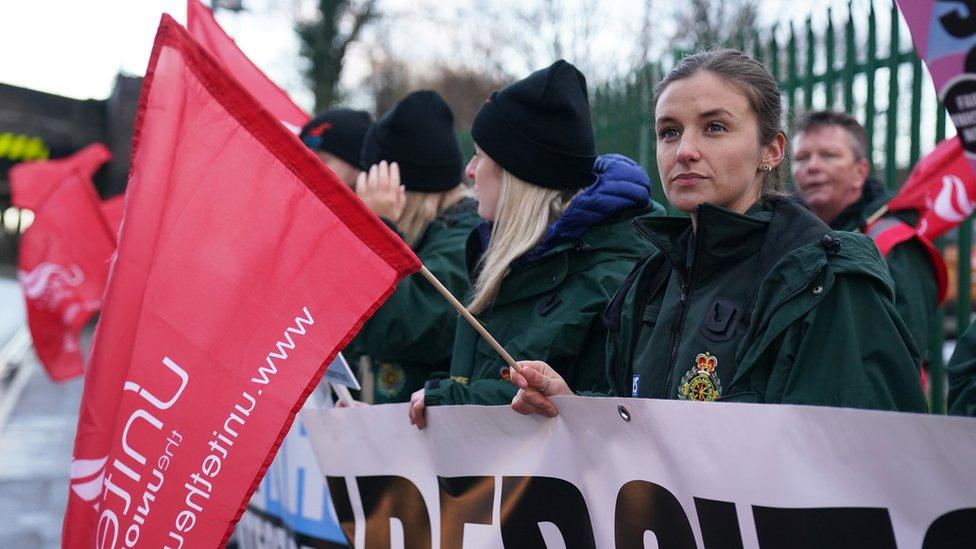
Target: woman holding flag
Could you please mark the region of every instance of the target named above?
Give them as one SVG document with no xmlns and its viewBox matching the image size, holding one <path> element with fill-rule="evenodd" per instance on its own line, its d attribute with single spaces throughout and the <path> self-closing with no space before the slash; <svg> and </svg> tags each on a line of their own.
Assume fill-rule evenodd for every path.
<svg viewBox="0 0 976 549">
<path fill-rule="evenodd" d="M 596 158 L 585 79 L 573 65 L 561 60 L 491 95 L 476 115 L 472 129 L 476 152 L 467 167 L 467 176 L 474 180 L 479 201 L 478 212 L 486 220 L 467 240 L 468 268 L 472 285 L 468 310 L 514 357 L 544 357 L 563 375 L 570 387 L 582 390 L 606 390 L 606 380 L 599 359 L 605 334 L 600 317 L 613 292 L 647 247 L 629 228 L 635 215 L 646 213 L 651 205 L 648 176 L 634 161 L 615 154 Z M 446 404 L 508 404 L 515 393 L 505 361 L 462 319 L 458 321 L 449 376 L 433 379 L 411 397 L 410 420 L 421 429 L 425 426 L 425 407 Z"/>
<path fill-rule="evenodd" d="M 629 275 L 603 316 L 609 328 L 606 362 L 614 396 L 713 401 L 807 404 L 924 412 L 926 408 L 919 381 L 918 358 L 905 325 L 894 310 L 891 275 L 873 243 L 863 235 L 834 231 L 783 193 L 778 171 L 785 154 L 786 138 L 780 127 L 782 109 L 777 85 L 763 65 L 735 50 L 716 50 L 688 56 L 669 73 L 656 89 L 657 160 L 667 199 L 690 217 L 653 217 L 636 222 L 637 230 L 654 248 Z M 520 389 L 511 406 L 520 413 L 553 416 L 558 412 L 550 396 L 574 394 L 558 370 L 543 361 L 525 361 L 511 379 Z"/>
</svg>

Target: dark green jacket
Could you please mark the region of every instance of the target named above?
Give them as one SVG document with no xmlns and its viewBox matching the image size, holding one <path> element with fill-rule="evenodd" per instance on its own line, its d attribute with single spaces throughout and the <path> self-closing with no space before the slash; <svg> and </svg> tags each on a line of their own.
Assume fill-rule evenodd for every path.
<svg viewBox="0 0 976 549">
<path fill-rule="evenodd" d="M 635 235 L 630 228 L 635 211 L 592 227 L 576 242 L 562 244 L 534 261 L 514 267 L 502 283 L 495 304 L 477 318 L 516 360 L 543 360 L 564 376 L 571 387 L 588 390 L 607 390 L 607 382 L 602 364 L 602 356 L 606 333 L 601 321 L 601 313 L 624 278 L 638 259 L 648 251 L 648 243 Z M 426 405 L 457 404 L 501 405 L 510 403 L 517 390 L 508 380 L 505 361 L 463 320 L 459 318 L 449 379 L 442 379 L 436 387 L 428 385 L 425 398 Z M 655 204 L 655 212 L 663 212 L 663 208 Z"/>
<path fill-rule="evenodd" d="M 919 241 L 912 239 L 892 247 L 886 258 L 894 284 L 895 307 L 907 326 L 922 356 L 926 356 L 929 348 L 930 328 L 935 316 L 938 298 L 938 288 L 935 271 L 927 251 Z M 832 229 L 844 231 L 863 231 L 868 218 L 886 204 L 891 197 L 879 180 L 869 178 L 864 185 L 861 198 L 842 212 L 831 224 Z M 915 226 L 917 214 L 912 211 L 900 211 L 884 215 Z"/>
<path fill-rule="evenodd" d="M 949 386 L 948 399 L 948 413 L 954 415 L 976 416 L 976 323 L 973 323 L 957 341 L 954 352 L 947 366 L 947 370 Z"/>
<path fill-rule="evenodd" d="M 662 217 L 638 220 L 635 225 L 657 248 L 630 274 L 604 316 L 610 330 L 606 358 L 615 395 L 659 398 L 823 405 L 925 412 L 926 405 L 920 388 L 916 347 L 894 307 L 891 275 L 873 243 L 863 235 L 832 231 L 806 209 L 791 200 L 783 199 L 756 205 L 743 216 L 707 204 L 698 211 L 699 232 L 692 234 L 689 219 Z"/>
<path fill-rule="evenodd" d="M 423 276 L 417 273 L 402 280 L 396 290 L 365 324 L 350 346 L 348 354 L 369 356 L 374 377 L 375 403 L 408 402 L 411 393 L 421 388 L 432 372 L 445 370 L 449 367 L 457 313 Z M 440 214 L 428 227 L 415 247 L 416 253 L 425 266 L 456 296 L 465 296 L 469 287 L 464 255 L 465 240 L 481 219 L 477 214 L 477 202 L 472 199 L 464 199 Z"/>
</svg>

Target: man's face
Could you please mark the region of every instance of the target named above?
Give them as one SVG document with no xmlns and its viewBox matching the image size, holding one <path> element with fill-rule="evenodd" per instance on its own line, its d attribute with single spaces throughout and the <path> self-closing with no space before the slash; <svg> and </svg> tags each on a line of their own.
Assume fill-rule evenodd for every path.
<svg viewBox="0 0 976 549">
<path fill-rule="evenodd" d="M 794 180 L 800 194 L 815 212 L 822 217 L 821 212 L 831 212 L 834 218 L 847 206 L 858 200 L 869 171 L 869 165 L 865 158 L 857 158 L 854 151 L 853 137 L 841 126 L 832 125 L 812 128 L 808 131 L 797 134 L 794 139 L 794 159 L 792 167 Z"/>
</svg>

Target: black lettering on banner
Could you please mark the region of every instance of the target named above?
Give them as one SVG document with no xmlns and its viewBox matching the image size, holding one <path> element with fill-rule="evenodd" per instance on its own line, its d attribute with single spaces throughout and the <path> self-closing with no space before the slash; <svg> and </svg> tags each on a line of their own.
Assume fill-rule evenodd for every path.
<svg viewBox="0 0 976 549">
<path fill-rule="evenodd" d="M 952 80 L 951 86 L 942 90 L 941 98 L 946 107 L 962 141 L 963 146 L 967 153 L 976 154 L 976 76 L 967 72 Z M 974 51 L 970 51 L 968 58 L 972 64 L 976 64 L 976 57 L 973 57 Z"/>
<path fill-rule="evenodd" d="M 495 487 L 494 476 L 474 476 L 470 477 L 438 477 L 440 506 L 441 549 L 461 549 L 463 544 L 464 527 L 466 523 L 491 525 L 492 519 Z"/>
<path fill-rule="evenodd" d="M 421 492 L 410 480 L 399 476 L 365 476 L 356 478 L 365 516 L 365 549 L 388 549 L 391 545 L 390 518 L 397 518 L 402 525 L 405 549 L 429 549 L 432 543 L 429 513 Z"/>
<path fill-rule="evenodd" d="M 694 498 L 705 549 L 739 549 L 743 548 L 735 503 L 701 498 Z"/>
<path fill-rule="evenodd" d="M 973 547 L 973 528 L 976 523 L 976 508 L 966 508 L 953 511 L 942 515 L 932 523 L 927 531 L 923 542 L 922 549 L 942 549 L 969 548 Z"/>
<path fill-rule="evenodd" d="M 847 508 L 780 508 L 752 506 L 759 544 L 764 549 L 809 549 L 829 547 L 837 549 L 896 549 L 896 543 L 888 510 L 884 508 L 851 507 Z"/>
<path fill-rule="evenodd" d="M 951 35 L 956 38 L 965 38 L 976 34 L 976 0 L 953 0 L 953 4 L 964 4 L 966 8 L 964 17 L 960 12 L 964 10 L 957 9 L 949 13 L 942 15 L 939 20 L 945 30 Z"/>
<path fill-rule="evenodd" d="M 566 480 L 551 477 L 505 476 L 502 482 L 501 509 L 501 534 L 505 547 L 547 547 L 538 524 L 542 522 L 550 522 L 558 528 L 567 549 L 587 549 L 595 547 L 593 530 L 585 500 L 577 487 Z"/>
<path fill-rule="evenodd" d="M 649 481 L 633 480 L 623 485 L 618 492 L 616 503 L 614 525 L 616 549 L 644 549 L 644 532 L 651 531 L 656 537 L 659 549 L 697 549 L 692 529 L 685 512 L 677 498 L 667 489 Z"/>
<path fill-rule="evenodd" d="M 346 482 L 344 477 L 338 477 L 326 476 L 327 483 L 331 500 L 336 513 L 339 524 L 349 543 L 353 544 L 355 540 L 355 520 L 347 487 Z"/>
</svg>

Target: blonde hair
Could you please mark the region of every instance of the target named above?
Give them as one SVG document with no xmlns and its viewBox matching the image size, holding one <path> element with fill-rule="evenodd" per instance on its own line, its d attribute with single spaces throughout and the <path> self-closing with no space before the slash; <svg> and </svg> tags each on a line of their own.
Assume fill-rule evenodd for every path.
<svg viewBox="0 0 976 549">
<path fill-rule="evenodd" d="M 479 262 L 480 271 L 473 285 L 473 296 L 467 308 L 474 315 L 487 309 L 495 299 L 502 282 L 509 272 L 511 263 L 516 259 L 536 246 L 543 237 L 549 224 L 561 215 L 578 191 L 565 191 L 550 189 L 530 184 L 502 170 L 501 187 L 489 244 Z"/>
<path fill-rule="evenodd" d="M 405 196 L 405 203 L 403 211 L 396 221 L 397 227 L 404 233 L 406 242 L 411 247 L 415 246 L 423 235 L 430 223 L 443 211 L 458 202 L 463 198 L 473 196 L 471 189 L 465 185 L 461 184 L 454 188 L 444 192 L 428 192 L 406 191 Z"/>
</svg>

